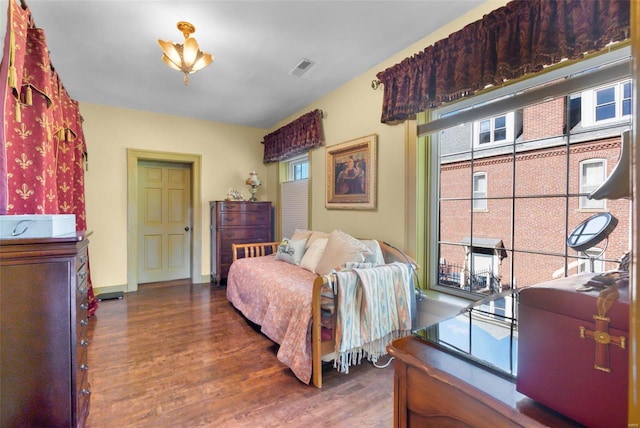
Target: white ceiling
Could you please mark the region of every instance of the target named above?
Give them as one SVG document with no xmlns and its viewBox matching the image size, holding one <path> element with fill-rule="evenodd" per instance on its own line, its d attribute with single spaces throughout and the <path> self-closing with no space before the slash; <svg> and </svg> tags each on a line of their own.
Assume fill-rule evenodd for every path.
<svg viewBox="0 0 640 428">
<path fill-rule="evenodd" d="M 183 0 L 163 1 L 141 0 L 27 0 L 37 26 L 44 29 L 52 61 L 71 97 L 81 102 L 95 103 L 262 128 L 268 128 L 373 67 L 452 20 L 479 5 L 484 0 L 340 1 L 315 0 L 287 1 L 207 1 Z M 210 66 L 190 76 L 191 83 L 185 87 L 182 75 L 163 64 L 157 38 L 182 43 L 183 37 L 176 27 L 179 20 L 189 21 L 197 27 L 194 36 L 202 49 L 216 57 Z M 300 78 L 288 74 L 304 57 L 316 63 Z"/>
</svg>

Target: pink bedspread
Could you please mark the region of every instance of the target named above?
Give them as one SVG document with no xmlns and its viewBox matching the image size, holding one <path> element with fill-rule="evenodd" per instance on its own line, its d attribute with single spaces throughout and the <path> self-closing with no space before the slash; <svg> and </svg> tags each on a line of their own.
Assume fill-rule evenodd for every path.
<svg viewBox="0 0 640 428">
<path fill-rule="evenodd" d="M 248 319 L 261 326 L 261 331 L 272 340 L 280 345 L 277 355 L 278 360 L 288 366 L 300 380 L 307 384 L 310 382 L 312 369 L 312 354 L 310 325 L 312 316 L 312 302 L 313 282 L 318 275 L 299 267 L 282 261 L 275 260 L 275 254 L 270 256 L 240 259 L 231 265 L 227 279 L 227 299 Z"/>
</svg>

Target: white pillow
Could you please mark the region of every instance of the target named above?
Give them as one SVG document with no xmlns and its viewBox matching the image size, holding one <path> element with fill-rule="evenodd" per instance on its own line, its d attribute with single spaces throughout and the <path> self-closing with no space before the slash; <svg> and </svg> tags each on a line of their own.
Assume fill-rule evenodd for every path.
<svg viewBox="0 0 640 428">
<path fill-rule="evenodd" d="M 355 238 L 339 230 L 335 230 L 330 234 L 322 257 L 316 268 L 316 273 L 323 275 L 329 274 L 333 269 L 337 269 L 342 265 L 348 262 L 364 262 L 366 256 L 368 256 L 373 253 L 365 245 Z"/>
<path fill-rule="evenodd" d="M 275 259 L 283 261 L 295 265 L 299 265 L 303 257 L 305 250 L 306 239 L 297 240 L 293 240 L 288 238 L 284 238 L 281 242 L 277 249 L 276 255 Z"/>
<path fill-rule="evenodd" d="M 300 263 L 300 267 L 308 270 L 312 272 L 316 273 L 316 269 L 318 264 L 322 257 L 326 247 L 329 238 L 319 238 L 312 243 L 306 250 L 304 255 Z"/>
</svg>

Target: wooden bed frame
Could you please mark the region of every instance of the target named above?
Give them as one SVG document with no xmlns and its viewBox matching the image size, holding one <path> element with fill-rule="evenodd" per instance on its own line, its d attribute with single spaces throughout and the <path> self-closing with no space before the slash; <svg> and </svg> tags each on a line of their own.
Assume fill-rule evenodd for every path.
<svg viewBox="0 0 640 428">
<path fill-rule="evenodd" d="M 329 340 L 323 341 L 321 335 L 321 292 L 323 285 L 328 282 L 325 276 L 318 276 L 315 280 L 313 286 L 312 309 L 312 384 L 318 388 L 322 387 L 322 356 L 334 353 L 335 349 L 335 343 L 334 338 Z M 265 256 L 276 252 L 280 242 L 264 242 L 258 243 L 232 244 L 233 261 L 241 258 Z M 398 262 L 405 263 L 410 263 L 416 268 L 418 268 L 414 260 L 410 258 L 401 251 L 381 241 L 378 241 L 382 251 L 386 263 Z"/>
</svg>

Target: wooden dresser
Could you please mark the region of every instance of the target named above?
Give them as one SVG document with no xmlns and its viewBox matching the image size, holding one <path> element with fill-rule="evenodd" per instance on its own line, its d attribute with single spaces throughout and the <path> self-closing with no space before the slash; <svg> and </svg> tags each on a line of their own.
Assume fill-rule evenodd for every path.
<svg viewBox="0 0 640 428">
<path fill-rule="evenodd" d="M 225 201 L 214 201 L 210 203 L 211 225 L 211 281 L 220 284 L 222 280 L 226 280 L 229 268 L 232 262 L 231 243 L 269 242 L 273 240 L 272 210 L 271 202 Z"/>
<path fill-rule="evenodd" d="M 45 238 L 3 239 L 0 243 L 0 427 L 30 427 L 39 426 L 62 427 L 83 427 L 89 411 L 90 391 L 87 369 L 88 326 L 87 301 L 87 258 L 88 234 L 79 233 L 65 237 Z"/>
</svg>

